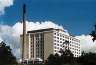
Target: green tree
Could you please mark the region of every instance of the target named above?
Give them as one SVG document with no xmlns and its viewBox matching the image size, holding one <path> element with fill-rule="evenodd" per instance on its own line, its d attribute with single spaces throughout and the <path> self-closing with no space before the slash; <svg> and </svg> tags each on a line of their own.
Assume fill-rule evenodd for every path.
<svg viewBox="0 0 96 65">
<path fill-rule="evenodd" d="M 65 51 L 63 51 L 63 55 L 62 53 L 61 58 L 62 64 L 70 64 L 74 63 L 74 58 L 72 53 L 69 49 L 65 49 Z"/>
<path fill-rule="evenodd" d="M 50 55 L 48 58 L 48 65 L 61 65 L 60 56 L 56 53 L 55 55 L 51 54 Z"/>
<path fill-rule="evenodd" d="M 94 30 L 89 34 L 94 38 L 91 40 L 95 41 L 96 39 L 96 25 L 94 25 Z"/>
<path fill-rule="evenodd" d="M 56 53 L 55 55 L 51 54 L 48 58 L 48 65 L 61 65 L 66 64 L 70 65 L 74 63 L 74 58 L 72 52 L 70 50 L 66 49 L 65 51 L 62 50 L 60 51 L 62 55 L 60 56 Z"/>
<path fill-rule="evenodd" d="M 52 54 L 50 54 L 48 58 L 48 63 L 46 64 L 50 65 L 54 65 L 55 56 Z"/>
<path fill-rule="evenodd" d="M 96 53 L 89 52 L 89 53 L 82 52 L 81 58 L 80 56 L 79 59 L 79 63 L 81 63 L 81 65 L 96 65 Z"/>
<path fill-rule="evenodd" d="M 8 46 L 3 42 L 1 42 L 0 45 L 0 65 L 7 65 L 16 64 L 17 63 L 16 58 L 12 53 L 10 47 Z"/>
</svg>

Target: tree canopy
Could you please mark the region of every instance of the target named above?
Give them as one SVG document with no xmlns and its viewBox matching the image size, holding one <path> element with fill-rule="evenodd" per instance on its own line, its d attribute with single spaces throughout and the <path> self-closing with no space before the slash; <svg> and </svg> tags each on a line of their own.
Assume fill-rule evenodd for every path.
<svg viewBox="0 0 96 65">
<path fill-rule="evenodd" d="M 3 42 L 1 42 L 0 45 L 0 65 L 5 65 L 16 64 L 17 63 L 16 58 L 12 53 L 11 50 L 10 46 L 8 46 Z"/>
<path fill-rule="evenodd" d="M 57 54 L 53 55 L 52 53 L 48 58 L 48 60 L 47 64 L 50 65 L 67 65 L 65 64 L 70 65 L 96 65 L 96 53 L 91 53 L 93 52 L 86 53 L 83 51 L 81 56 L 79 57 L 74 57 L 70 50 L 66 50 L 66 52 L 65 50 L 61 56 L 60 56 Z"/>
<path fill-rule="evenodd" d="M 89 34 L 94 38 L 91 40 L 95 41 L 96 39 L 96 25 L 94 25 L 94 30 Z"/>
<path fill-rule="evenodd" d="M 55 55 L 51 54 L 48 58 L 48 65 L 57 65 L 68 64 L 72 64 L 74 61 L 73 55 L 71 51 L 66 49 L 65 51 L 62 51 L 62 55 L 58 55 L 57 52 Z"/>
</svg>

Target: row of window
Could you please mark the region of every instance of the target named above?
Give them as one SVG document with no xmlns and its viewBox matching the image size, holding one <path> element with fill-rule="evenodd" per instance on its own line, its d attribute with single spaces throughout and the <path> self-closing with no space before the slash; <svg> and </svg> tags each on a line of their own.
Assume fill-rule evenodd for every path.
<svg viewBox="0 0 96 65">
<path fill-rule="evenodd" d="M 45 52 L 43 51 L 36 51 L 37 54 L 43 54 Z"/>
<path fill-rule="evenodd" d="M 54 49 L 55 54 L 56 53 L 59 53 L 60 50 Z"/>
<path fill-rule="evenodd" d="M 64 43 L 64 41 L 54 40 L 54 42 L 60 43 Z M 80 46 L 80 44 L 72 42 L 73 41 L 69 41 L 69 43 L 76 44 L 74 45 Z"/>
<path fill-rule="evenodd" d="M 73 51 L 71 52 L 75 55 L 76 53 L 76 55 L 80 55 L 80 52 Z M 54 52 L 56 53 L 57 52 L 58 53 L 60 51 L 55 49 Z"/>
<path fill-rule="evenodd" d="M 67 40 L 69 39 L 64 38 L 60 38 L 55 36 L 55 40 L 53 41 L 60 40 L 57 42 L 61 41 L 59 42 L 62 43 L 66 40 Z M 69 40 L 70 43 L 72 43 L 79 44 L 77 42 Z"/>
<path fill-rule="evenodd" d="M 36 41 L 35 40 L 36 44 L 41 44 L 39 43 L 43 44 L 45 42 L 42 40 L 40 41 Z M 34 44 L 34 41 L 31 41 L 31 44 Z"/>
<path fill-rule="evenodd" d="M 81 55 L 74 55 L 74 57 L 79 57 Z"/>
<path fill-rule="evenodd" d="M 80 46 L 72 45 L 74 44 L 69 44 L 69 47 L 79 48 L 80 50 Z M 62 47 L 66 46 L 64 43 L 64 45 L 56 43 L 54 43 L 55 46 L 59 46 Z M 68 45 L 67 44 L 67 46 L 68 46 Z"/>
<path fill-rule="evenodd" d="M 38 57 L 40 57 L 44 56 L 44 53 L 38 53 L 40 54 L 36 53 L 37 58 Z M 31 51 L 31 57 L 34 57 L 34 55 Z"/>
<path fill-rule="evenodd" d="M 57 32 L 57 33 L 54 33 L 56 36 L 59 36 L 59 37 L 57 37 L 57 39 L 59 39 L 59 37 L 62 37 L 69 40 L 69 39 L 73 41 L 80 42 L 78 39 Z M 56 37 L 55 38 L 56 38 Z"/>
<path fill-rule="evenodd" d="M 45 55 L 38 55 L 37 53 L 36 57 L 43 57 Z"/>
</svg>

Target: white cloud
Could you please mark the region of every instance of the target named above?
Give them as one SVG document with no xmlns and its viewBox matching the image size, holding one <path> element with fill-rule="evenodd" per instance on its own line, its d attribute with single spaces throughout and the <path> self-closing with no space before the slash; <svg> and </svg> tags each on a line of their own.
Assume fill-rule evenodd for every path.
<svg viewBox="0 0 96 65">
<path fill-rule="evenodd" d="M 94 38 L 89 35 L 82 35 L 80 36 L 76 36 L 76 38 L 80 39 L 81 49 L 82 51 L 91 52 L 96 52 L 96 41 L 93 42 L 92 38 Z"/>
<path fill-rule="evenodd" d="M 14 30 L 13 27 L 7 25 L 0 25 L 0 39 L 2 40 L 0 42 L 3 40 L 7 45 L 9 45 L 13 50 L 11 51 L 16 52 L 14 53 L 15 56 L 17 54 L 17 57 L 19 57 L 20 55 L 18 55 L 18 54 L 20 54 L 20 53 L 18 53 L 18 50 L 20 49 L 20 44 L 19 43 L 20 43 L 20 40 L 19 40 L 19 35 L 18 36 L 14 36 L 15 35 L 15 32 Z M 18 53 L 18 54 L 17 54 Z"/>
<path fill-rule="evenodd" d="M 68 33 L 68 31 L 63 28 L 63 26 L 56 24 L 51 21 L 39 22 L 30 22 L 26 21 L 27 31 L 34 30 L 42 29 L 51 28 L 60 29 L 64 30 L 67 35 Z M 17 35 L 22 33 L 22 28 L 23 30 L 22 25 L 19 21 L 18 23 L 17 23 L 12 27 L 16 30 L 14 31 L 18 31 L 16 33 Z"/>
<path fill-rule="evenodd" d="M 23 30 L 22 26 L 22 23 L 18 22 L 16 24 L 12 26 L 4 25 L 0 25 L 0 39 L 2 40 L 6 43 L 8 44 L 6 45 L 10 45 L 13 50 L 14 55 L 18 57 L 19 59 L 20 55 L 20 34 L 22 34 L 22 28 Z M 35 30 L 40 29 L 50 28 L 63 29 L 63 27 L 54 23 L 50 21 L 40 22 L 42 23 L 38 22 L 28 22 L 27 20 L 26 24 L 27 22 L 27 31 L 31 30 Z"/>
<path fill-rule="evenodd" d="M 2 42 L 2 39 L 0 37 L 0 42 Z"/>
<path fill-rule="evenodd" d="M 0 15 L 4 14 L 4 11 L 6 7 L 9 7 L 13 5 L 13 1 L 15 0 L 0 0 Z"/>
</svg>

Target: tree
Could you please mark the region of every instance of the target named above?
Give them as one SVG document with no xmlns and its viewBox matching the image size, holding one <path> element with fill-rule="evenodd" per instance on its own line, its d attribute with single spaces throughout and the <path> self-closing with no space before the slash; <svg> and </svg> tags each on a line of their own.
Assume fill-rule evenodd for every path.
<svg viewBox="0 0 96 65">
<path fill-rule="evenodd" d="M 0 45 L 0 65 L 5 65 L 16 64 L 17 63 L 16 58 L 12 53 L 10 47 L 8 46 L 3 42 L 1 42 Z"/>
<path fill-rule="evenodd" d="M 48 58 L 48 65 L 57 65 L 70 64 L 74 63 L 74 58 L 72 52 L 68 49 L 67 48 L 64 52 L 63 50 L 60 51 L 62 55 L 60 56 L 56 53 L 55 55 L 51 54 Z"/>
<path fill-rule="evenodd" d="M 48 65 L 54 65 L 55 56 L 52 54 L 50 54 L 48 58 Z"/>
<path fill-rule="evenodd" d="M 60 56 L 56 53 L 55 55 L 51 54 L 50 55 L 48 58 L 48 65 L 61 65 Z"/>
<path fill-rule="evenodd" d="M 69 49 L 65 49 L 65 51 L 63 51 L 63 55 L 62 53 L 61 58 L 62 64 L 70 64 L 74 63 L 74 58 L 72 53 Z"/>
<path fill-rule="evenodd" d="M 81 58 L 80 56 L 79 58 L 79 62 L 77 63 L 80 63 L 82 65 L 96 65 L 96 53 L 89 52 L 89 53 L 82 52 Z"/>
<path fill-rule="evenodd" d="M 95 41 L 96 39 L 96 25 L 94 25 L 94 27 L 95 29 L 89 34 L 94 38 L 91 40 Z"/>
</svg>

